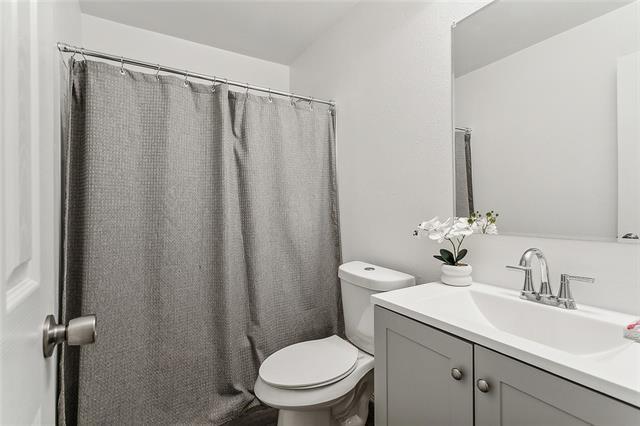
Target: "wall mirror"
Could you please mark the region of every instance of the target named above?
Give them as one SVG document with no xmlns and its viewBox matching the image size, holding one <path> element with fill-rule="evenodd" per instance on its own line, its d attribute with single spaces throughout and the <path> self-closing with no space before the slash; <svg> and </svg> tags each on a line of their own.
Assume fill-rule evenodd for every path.
<svg viewBox="0 0 640 426">
<path fill-rule="evenodd" d="M 454 127 L 455 211 L 457 216 L 468 216 L 469 212 L 494 210 L 500 214 L 498 223 L 501 234 L 637 243 L 640 232 L 640 25 L 640 1 L 544 1 L 496 0 L 452 26 Z"/>
</svg>

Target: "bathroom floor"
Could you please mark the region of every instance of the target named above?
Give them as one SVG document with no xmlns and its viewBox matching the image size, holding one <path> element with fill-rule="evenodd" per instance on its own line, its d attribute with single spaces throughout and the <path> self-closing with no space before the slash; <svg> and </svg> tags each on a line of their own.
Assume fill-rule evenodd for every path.
<svg viewBox="0 0 640 426">
<path fill-rule="evenodd" d="M 278 414 L 276 409 L 264 406 L 259 406 L 251 409 L 246 414 L 239 418 L 225 424 L 225 426 L 276 426 Z M 374 405 L 370 401 L 369 406 L 369 415 L 365 426 L 372 426 L 375 424 L 374 417 Z"/>
</svg>

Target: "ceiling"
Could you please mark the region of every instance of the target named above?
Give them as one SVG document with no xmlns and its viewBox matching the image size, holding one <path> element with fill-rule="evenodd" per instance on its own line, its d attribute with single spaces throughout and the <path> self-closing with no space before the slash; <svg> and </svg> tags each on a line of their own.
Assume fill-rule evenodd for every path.
<svg viewBox="0 0 640 426">
<path fill-rule="evenodd" d="M 255 0 L 251 1 L 191 0 L 110 0 L 80 0 L 80 6 L 83 13 L 129 25 L 173 36 L 214 47 L 270 61 L 288 65 L 318 37 L 343 17 L 359 0 L 323 1 L 292 0 L 281 1 Z"/>
<path fill-rule="evenodd" d="M 521 0 L 497 0 L 456 24 L 454 31 L 454 70 L 456 78 L 572 28 L 634 1 L 635 0 L 563 0 L 543 1 Z"/>
</svg>

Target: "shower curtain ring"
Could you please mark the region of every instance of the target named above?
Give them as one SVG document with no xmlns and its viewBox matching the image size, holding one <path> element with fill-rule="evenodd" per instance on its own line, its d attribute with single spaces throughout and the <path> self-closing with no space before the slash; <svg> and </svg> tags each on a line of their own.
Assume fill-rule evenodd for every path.
<svg viewBox="0 0 640 426">
<path fill-rule="evenodd" d="M 290 104 L 291 106 L 295 106 L 295 102 L 294 97 L 295 97 L 295 93 L 292 92 L 290 96 L 289 97 Z"/>
<path fill-rule="evenodd" d="M 216 89 L 216 82 L 217 78 L 215 75 L 213 78 L 212 84 L 210 90 L 211 93 L 215 93 Z"/>
<path fill-rule="evenodd" d="M 188 87 L 189 85 L 188 76 L 189 78 L 189 71 L 187 70 L 185 70 L 185 79 L 183 83 L 184 87 Z"/>
<path fill-rule="evenodd" d="M 160 75 L 159 77 L 160 69 L 160 64 L 157 64 L 157 70 L 155 74 L 155 77 L 157 81 L 160 81 Z"/>
<path fill-rule="evenodd" d="M 84 49 L 85 50 L 82 46 L 80 49 L 80 53 L 82 57 L 86 62 L 87 60 L 87 59 L 84 53 Z"/>
<path fill-rule="evenodd" d="M 245 95 L 248 95 L 249 93 L 249 83 L 245 83 Z"/>
<path fill-rule="evenodd" d="M 308 102 L 309 108 L 312 112 L 313 110 L 313 99 L 315 98 L 311 97 L 310 97 Z"/>
<path fill-rule="evenodd" d="M 271 103 L 273 102 L 272 94 L 271 89 L 270 87 L 268 90 L 268 102 Z"/>
<path fill-rule="evenodd" d="M 120 59 L 121 65 L 120 70 L 120 74 L 123 75 L 125 74 L 124 65 L 124 59 L 121 55 L 121 61 Z"/>
</svg>

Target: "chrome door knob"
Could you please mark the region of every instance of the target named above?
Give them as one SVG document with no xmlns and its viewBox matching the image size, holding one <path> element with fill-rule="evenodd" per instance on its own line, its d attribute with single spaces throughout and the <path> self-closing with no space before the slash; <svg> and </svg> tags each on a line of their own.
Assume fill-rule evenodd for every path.
<svg viewBox="0 0 640 426">
<path fill-rule="evenodd" d="M 490 387 L 489 383 L 485 380 L 483 379 L 479 379 L 477 382 L 477 387 L 481 392 L 485 393 L 489 392 L 490 388 Z"/>
<path fill-rule="evenodd" d="M 43 326 L 43 354 L 46 359 L 52 355 L 57 344 L 66 341 L 67 345 L 75 346 L 95 343 L 96 338 L 96 324 L 97 320 L 95 315 L 88 315 L 72 319 L 67 326 L 57 323 L 53 315 L 48 315 L 45 319 Z"/>
<path fill-rule="evenodd" d="M 462 379 L 463 377 L 463 373 L 460 369 L 456 368 L 452 368 L 451 370 L 451 374 L 452 378 L 458 381 Z"/>
</svg>

